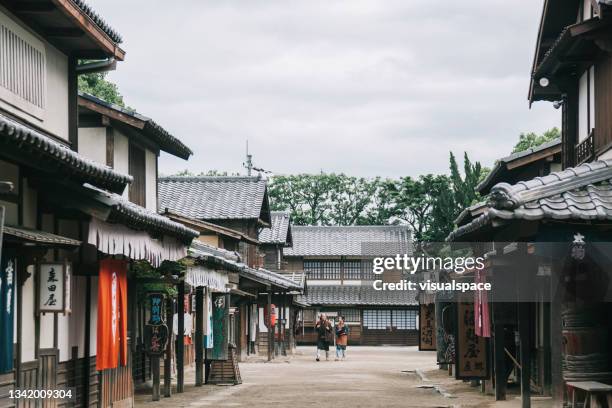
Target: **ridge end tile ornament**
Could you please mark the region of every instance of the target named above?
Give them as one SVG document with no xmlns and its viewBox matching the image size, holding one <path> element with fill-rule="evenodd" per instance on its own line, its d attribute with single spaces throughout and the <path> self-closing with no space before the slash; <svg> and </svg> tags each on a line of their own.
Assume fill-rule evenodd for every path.
<svg viewBox="0 0 612 408">
<path fill-rule="evenodd" d="M 150 312 L 150 318 L 148 322 L 145 326 L 145 345 L 147 354 L 151 356 L 160 356 L 165 352 L 169 336 L 168 329 L 163 318 L 163 314 L 165 299 L 165 294 L 157 292 L 148 293 Z"/>
</svg>

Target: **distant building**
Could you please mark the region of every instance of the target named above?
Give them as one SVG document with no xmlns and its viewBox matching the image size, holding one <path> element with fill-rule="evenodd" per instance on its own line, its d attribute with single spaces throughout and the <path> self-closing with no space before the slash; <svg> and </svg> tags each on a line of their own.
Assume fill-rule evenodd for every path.
<svg viewBox="0 0 612 408">
<path fill-rule="evenodd" d="M 303 311 L 302 329 L 297 342 L 312 343 L 316 341 L 314 327 L 318 315 L 323 311 L 331 317 L 343 315 L 351 328 L 349 340 L 352 344 L 375 345 L 391 344 L 402 345 L 417 345 L 417 322 L 418 304 L 413 291 L 376 291 L 371 283 L 376 279 L 393 282 L 404 278 L 398 270 L 382 275 L 374 275 L 371 261 L 378 256 L 392 256 L 411 252 L 411 233 L 407 226 L 350 226 L 336 227 L 314 226 L 292 226 L 292 247 L 284 248 L 285 271 L 307 271 L 307 294 L 299 299 L 309 306 Z"/>
</svg>

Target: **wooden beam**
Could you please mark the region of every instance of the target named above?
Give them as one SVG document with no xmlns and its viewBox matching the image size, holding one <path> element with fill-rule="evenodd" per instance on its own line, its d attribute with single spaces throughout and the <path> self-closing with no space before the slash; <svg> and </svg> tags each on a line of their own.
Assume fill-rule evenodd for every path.
<svg viewBox="0 0 612 408">
<path fill-rule="evenodd" d="M 123 61 L 125 57 L 125 51 L 120 48 L 104 31 L 71 0 L 51 0 L 61 12 L 67 16 L 70 20 L 78 26 L 95 42 L 106 52 L 118 60 Z"/>
<path fill-rule="evenodd" d="M 518 159 L 510 162 L 506 166 L 508 170 L 509 170 L 529 164 L 562 152 L 561 144 L 545 149 L 541 151 Z"/>
<path fill-rule="evenodd" d="M 92 101 L 86 98 L 79 96 L 78 99 L 78 105 L 90 110 L 98 113 L 102 115 L 107 116 L 112 119 L 122 122 L 141 130 L 145 128 L 145 122 L 132 116 L 102 105 Z"/>
<path fill-rule="evenodd" d="M 506 380 L 506 373 L 504 349 L 505 345 L 504 344 L 504 325 L 500 322 L 496 322 L 494 325 L 494 363 L 495 385 L 495 401 L 506 400 L 506 391 L 507 387 Z M 495 303 L 494 308 L 497 306 Z"/>
</svg>

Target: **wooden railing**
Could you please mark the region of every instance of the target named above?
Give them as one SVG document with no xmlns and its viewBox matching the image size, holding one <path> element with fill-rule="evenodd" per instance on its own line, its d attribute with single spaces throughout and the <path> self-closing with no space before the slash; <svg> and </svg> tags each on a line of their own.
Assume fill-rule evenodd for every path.
<svg viewBox="0 0 612 408">
<path fill-rule="evenodd" d="M 576 165 L 584 163 L 593 159 L 595 155 L 594 130 L 594 128 L 587 138 L 582 141 L 575 146 L 575 161 Z"/>
</svg>

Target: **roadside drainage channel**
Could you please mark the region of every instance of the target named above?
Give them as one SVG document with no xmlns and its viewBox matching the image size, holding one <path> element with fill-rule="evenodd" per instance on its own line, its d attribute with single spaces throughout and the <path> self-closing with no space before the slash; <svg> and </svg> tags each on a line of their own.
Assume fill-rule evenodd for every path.
<svg viewBox="0 0 612 408">
<path fill-rule="evenodd" d="M 441 384 L 431 383 L 431 380 L 427 377 L 423 371 L 417 369 L 415 370 L 402 370 L 402 373 L 413 374 L 419 377 L 422 382 L 426 382 L 431 384 L 426 384 L 416 385 L 415 388 L 424 389 L 433 389 L 446 398 L 451 399 L 457 398 L 453 394 L 449 393 Z"/>
</svg>

